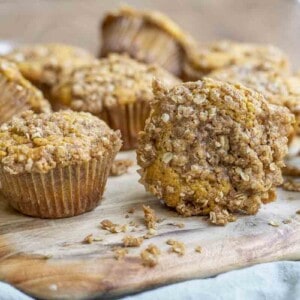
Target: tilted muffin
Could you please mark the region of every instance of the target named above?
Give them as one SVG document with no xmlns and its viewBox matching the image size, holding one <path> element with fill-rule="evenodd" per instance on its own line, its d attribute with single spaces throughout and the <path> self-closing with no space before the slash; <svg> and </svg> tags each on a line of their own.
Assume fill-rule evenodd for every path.
<svg viewBox="0 0 300 300">
<path fill-rule="evenodd" d="M 0 98 L 0 124 L 1 124 L 11 119 L 11 117 L 26 110 L 31 109 L 38 113 L 44 112 L 48 112 L 51 110 L 49 102 L 45 100 L 41 92 L 22 76 L 15 64 L 3 59 L 0 59 L 0 91 L 1 89 Z"/>
<path fill-rule="evenodd" d="M 162 85 L 156 82 L 154 86 L 155 101 L 149 118 L 146 123 L 144 132 L 140 133 L 139 146 L 137 152 L 142 184 L 153 194 L 164 201 L 168 206 L 176 208 L 177 212 L 185 216 L 198 215 L 209 215 L 212 223 L 223 225 L 235 219 L 232 213 L 242 211 L 248 214 L 255 214 L 262 203 L 266 203 L 274 200 L 276 196 L 275 187 L 282 183 L 281 168 L 284 164 L 283 159 L 287 152 L 287 136 L 294 118 L 286 108 L 270 104 L 258 93 L 239 85 L 233 85 L 206 78 L 200 81 L 181 84 L 169 90 Z"/>
<path fill-rule="evenodd" d="M 91 63 L 95 58 L 89 53 L 83 49 L 65 44 L 33 44 L 35 45 L 22 46 L 13 50 L 13 51 L 6 55 L 5 58 L 16 63 L 22 74 L 26 78 L 43 91 L 46 96 L 48 96 L 49 90 L 53 85 L 55 85 L 61 75 L 70 73 L 75 68 Z"/>
<path fill-rule="evenodd" d="M 273 71 L 267 71 L 259 65 L 254 66 L 233 66 L 215 71 L 209 74 L 208 76 L 215 79 L 232 83 L 240 83 L 263 94 L 266 99 L 271 103 L 278 105 L 286 106 L 295 116 L 296 121 L 294 130 L 298 135 L 300 132 L 300 77 L 288 75 L 282 75 Z"/>
<path fill-rule="evenodd" d="M 211 72 L 233 65 L 246 65 L 259 64 L 266 70 L 271 70 L 278 71 L 282 73 L 287 73 L 289 70 L 289 62 L 287 56 L 279 49 L 272 45 L 260 44 L 238 43 L 240 42 L 222 40 L 214 42 L 207 45 L 195 47 L 190 47 L 187 56 L 184 66 L 183 76 L 184 80 L 191 81 L 199 80 Z"/>
<path fill-rule="evenodd" d="M 176 76 L 180 77 L 182 73 L 183 63 L 186 53 L 186 48 L 197 43 L 185 32 L 169 18 L 161 13 L 156 11 L 140 11 L 130 7 L 122 7 L 118 12 L 111 12 L 106 15 L 101 26 L 102 47 L 100 52 L 100 56 L 106 56 L 110 53 L 127 53 L 132 57 L 140 61 L 148 63 L 156 63 L 164 68 Z"/>
<path fill-rule="evenodd" d="M 116 129 L 120 129 L 123 141 L 123 150 L 136 148 L 137 136 L 138 132 L 143 129 L 145 121 L 149 114 L 150 110 L 149 102 L 153 99 L 152 86 L 152 81 L 154 77 L 158 78 L 163 81 L 170 87 L 180 81 L 161 68 L 151 65 L 140 63 L 128 57 L 115 54 L 101 60 L 97 63 L 76 70 L 70 75 L 64 77 L 53 91 L 52 95 L 57 109 L 62 108 L 70 108 L 76 111 L 87 111 L 97 116 L 106 121 L 111 128 Z"/>
<path fill-rule="evenodd" d="M 35 114 L 31 111 L 26 111 L 18 117 L 14 117 L 10 122 L 2 124 L 0 128 L 0 172 L 1 192 L 14 208 L 27 215 L 44 218 L 57 218 L 74 216 L 93 209 L 101 199 L 112 162 L 121 145 L 119 133 L 112 130 L 102 121 L 88 113 L 67 111 L 52 113 Z"/>
</svg>

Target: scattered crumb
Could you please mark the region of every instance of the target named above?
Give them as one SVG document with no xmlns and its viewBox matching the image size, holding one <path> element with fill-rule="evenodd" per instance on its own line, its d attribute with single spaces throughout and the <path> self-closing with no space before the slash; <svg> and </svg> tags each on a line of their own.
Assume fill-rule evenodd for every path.
<svg viewBox="0 0 300 300">
<path fill-rule="evenodd" d="M 133 161 L 128 159 L 123 159 L 125 160 L 115 160 L 112 165 L 110 172 L 110 176 L 119 176 L 124 174 L 127 173 L 129 166 L 130 168 L 133 164 Z"/>
<path fill-rule="evenodd" d="M 196 246 L 195 248 L 195 252 L 202 253 L 202 247 L 200 246 Z"/>
<path fill-rule="evenodd" d="M 282 174 L 288 176 L 300 176 L 300 168 L 299 168 L 295 166 L 291 166 L 287 165 L 286 167 L 282 168 Z"/>
<path fill-rule="evenodd" d="M 268 224 L 274 227 L 279 227 L 280 224 L 277 222 L 272 220 L 268 222 Z"/>
<path fill-rule="evenodd" d="M 128 249 L 119 247 L 115 248 L 114 249 L 114 255 L 115 259 L 120 260 L 124 258 L 128 253 Z"/>
<path fill-rule="evenodd" d="M 90 234 L 84 238 L 83 243 L 90 244 L 91 244 L 95 241 L 103 241 L 103 239 L 99 237 L 94 237 L 93 234 Z"/>
<path fill-rule="evenodd" d="M 185 226 L 185 224 L 183 223 L 177 223 L 173 222 L 175 223 L 167 223 L 167 225 L 175 226 L 179 228 L 184 228 Z"/>
<path fill-rule="evenodd" d="M 143 237 L 135 237 L 128 235 L 123 238 L 123 242 L 125 247 L 138 247 L 143 243 L 144 239 Z"/>
<path fill-rule="evenodd" d="M 100 226 L 101 224 L 101 228 L 108 231 L 112 233 L 116 233 L 125 232 L 128 230 L 128 226 L 126 225 L 121 225 L 112 223 L 111 221 L 106 219 L 106 220 L 101 221 Z"/>
<path fill-rule="evenodd" d="M 297 182 L 293 180 L 289 179 L 290 180 L 285 180 L 281 187 L 285 190 L 289 191 L 300 192 L 300 182 Z"/>
<path fill-rule="evenodd" d="M 290 219 L 286 219 L 281 222 L 284 224 L 288 224 L 292 222 L 292 220 Z"/>
<path fill-rule="evenodd" d="M 170 252 L 174 252 L 180 255 L 181 256 L 185 254 L 185 245 L 181 242 L 175 240 L 169 239 L 166 243 L 171 246 L 170 251 Z"/>
<path fill-rule="evenodd" d="M 133 214 L 135 212 L 135 208 L 131 207 L 133 208 L 130 208 L 127 212 L 131 214 Z"/>
<path fill-rule="evenodd" d="M 158 256 L 160 255 L 160 251 L 158 247 L 152 244 L 150 244 L 147 248 L 142 251 L 140 255 L 142 259 L 143 265 L 149 267 L 154 267 L 158 262 Z"/>
<path fill-rule="evenodd" d="M 147 233 L 143 236 L 144 239 L 148 239 L 154 236 L 155 234 L 156 236 L 157 231 L 155 229 L 151 228 L 150 228 Z"/>
<path fill-rule="evenodd" d="M 144 217 L 146 225 L 148 229 L 155 229 L 157 224 L 156 223 L 156 218 L 155 211 L 149 206 L 143 205 Z"/>
</svg>

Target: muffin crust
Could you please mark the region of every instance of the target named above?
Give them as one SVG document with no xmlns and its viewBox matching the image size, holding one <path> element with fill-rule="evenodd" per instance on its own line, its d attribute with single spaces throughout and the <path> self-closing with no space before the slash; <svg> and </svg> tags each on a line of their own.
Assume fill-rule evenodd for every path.
<svg viewBox="0 0 300 300">
<path fill-rule="evenodd" d="M 140 144 L 137 152 L 142 184 L 152 193 L 165 201 L 166 205 L 173 207 L 181 214 L 185 216 L 198 215 L 209 215 L 211 222 L 222 225 L 234 220 L 231 212 L 242 211 L 249 214 L 255 214 L 262 203 L 266 203 L 275 199 L 275 186 L 282 184 L 281 168 L 284 164 L 283 159 L 287 152 L 287 136 L 294 118 L 286 108 L 268 104 L 263 96 L 238 84 L 233 85 L 206 78 L 201 81 L 178 85 L 170 90 L 158 82 L 154 83 L 155 100 L 152 105 L 152 112 L 146 124 L 144 132 L 140 133 Z"/>
</svg>

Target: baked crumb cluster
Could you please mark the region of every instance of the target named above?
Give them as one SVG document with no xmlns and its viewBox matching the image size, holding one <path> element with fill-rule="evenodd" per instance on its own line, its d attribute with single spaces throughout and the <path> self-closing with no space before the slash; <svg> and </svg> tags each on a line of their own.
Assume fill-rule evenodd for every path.
<svg viewBox="0 0 300 300">
<path fill-rule="evenodd" d="M 64 166 L 77 163 L 81 163 L 92 159 L 101 157 L 108 151 L 118 151 L 121 146 L 121 141 L 118 133 L 110 129 L 104 122 L 88 113 L 78 113 L 70 111 L 64 111 L 53 113 L 44 113 L 36 116 L 31 110 L 23 113 L 18 117 L 14 117 L 10 122 L 3 124 L 0 128 L 0 156 L 1 166 L 8 172 L 12 174 L 17 174 L 25 172 L 33 172 L 46 173 L 57 166 Z"/>
<path fill-rule="evenodd" d="M 91 63 L 95 58 L 85 50 L 75 47 L 62 44 L 43 44 L 39 45 L 30 45 L 17 48 L 4 57 L 14 62 L 17 64 L 20 70 L 25 77 L 36 84 L 44 84 L 48 86 L 53 86 L 61 75 L 69 73 L 75 68 Z"/>
<path fill-rule="evenodd" d="M 282 72 L 287 72 L 289 69 L 289 62 L 287 56 L 279 49 L 271 45 L 266 45 L 242 43 L 224 40 L 225 41 L 217 41 L 202 47 L 190 47 L 188 58 L 185 64 L 185 72 L 189 80 L 197 80 L 213 71 L 233 65 L 248 65 L 259 64 L 266 70 L 274 70 Z"/>
<path fill-rule="evenodd" d="M 300 129 L 300 77 L 284 75 L 277 72 L 265 70 L 260 64 L 255 66 L 233 66 L 215 71 L 208 75 L 210 77 L 219 80 L 234 83 L 238 82 L 261 93 L 271 103 L 285 106 L 290 109 L 293 114 L 295 114 L 297 123 L 296 131 L 299 133 Z"/>
<path fill-rule="evenodd" d="M 231 212 L 242 211 L 249 214 L 256 214 L 261 204 L 274 200 L 275 196 L 275 187 L 282 183 L 281 169 L 284 165 L 283 159 L 287 152 L 287 135 L 291 129 L 291 124 L 295 120 L 286 108 L 268 104 L 262 95 L 238 84 L 233 85 L 206 78 L 201 81 L 181 84 L 169 90 L 162 84 L 156 81 L 153 86 L 154 90 L 155 100 L 152 105 L 152 112 L 146 124 L 144 132 L 140 133 L 140 144 L 137 151 L 141 177 L 141 182 L 145 185 L 146 189 L 185 216 L 198 215 L 209 215 L 212 223 L 223 225 L 235 219 Z"/>
<path fill-rule="evenodd" d="M 151 65 L 142 64 L 126 56 L 113 54 L 106 58 L 102 59 L 95 63 L 88 66 L 77 69 L 71 74 L 62 78 L 57 87 L 53 91 L 53 97 L 57 103 L 77 111 L 88 111 L 94 114 L 98 114 L 102 111 L 104 107 L 111 107 L 120 104 L 131 103 L 137 101 L 150 101 L 153 97 L 152 89 L 151 87 L 153 78 L 158 78 L 163 81 L 168 85 L 174 85 L 180 81 L 161 68 Z"/>
<path fill-rule="evenodd" d="M 50 105 L 47 100 L 45 100 L 41 92 L 36 88 L 28 81 L 24 78 L 15 64 L 7 60 L 0 58 L 0 83 L 2 95 L 0 95 L 0 102 L 1 106 L 5 106 L 6 103 L 1 103 L 2 101 L 6 101 L 10 100 L 13 101 L 17 99 L 21 99 L 25 101 L 28 106 L 28 109 L 33 109 L 36 113 L 47 112 L 51 111 Z M 10 89 L 11 97 L 12 98 L 8 99 L 4 95 L 8 92 L 4 89 Z M 20 103 L 16 103 L 17 106 Z M 2 112 L 3 114 L 6 112 Z"/>
</svg>

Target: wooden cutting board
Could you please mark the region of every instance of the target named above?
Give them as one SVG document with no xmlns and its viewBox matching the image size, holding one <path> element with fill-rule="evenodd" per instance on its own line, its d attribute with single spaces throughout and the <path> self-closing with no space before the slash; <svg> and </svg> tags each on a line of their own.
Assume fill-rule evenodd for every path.
<svg viewBox="0 0 300 300">
<path fill-rule="evenodd" d="M 264 206 L 256 216 L 242 216 L 235 222 L 223 227 L 210 226 L 205 217 L 182 218 L 145 192 L 143 186 L 138 183 L 139 176 L 136 172 L 136 167 L 132 167 L 128 174 L 119 177 L 109 178 L 103 203 L 94 211 L 83 215 L 67 219 L 55 220 L 43 220 L 24 216 L 10 208 L 4 199 L 0 199 L 0 279 L 33 296 L 44 299 L 80 299 L 97 296 L 108 297 L 119 296 L 166 284 L 193 278 L 203 278 L 258 263 L 280 260 L 300 260 L 300 215 L 296 215 L 296 211 L 300 209 L 300 194 L 278 190 L 278 201 Z M 133 220 L 139 225 L 131 235 L 142 236 L 147 232 L 143 219 L 142 204 L 150 205 L 156 211 L 158 218 L 166 218 L 158 226 L 157 235 L 145 241 L 140 248 L 131 248 L 124 260 L 116 261 L 111 247 L 120 246 L 124 233 L 114 234 L 108 233 L 99 227 L 100 220 L 107 219 L 119 224 L 127 224 Z M 162 251 L 157 267 L 152 268 L 143 267 L 139 254 L 150 243 L 157 245 Z M 171 238 L 184 242 L 187 253 L 183 256 L 168 252 L 169 246 L 165 242 Z M 84 245 L 83 240 L 89 233 L 104 240 Z M 135 155 L 131 152 L 121 154 L 122 158 L 127 157 L 134 159 Z M 185 223 L 185 228 L 177 228 L 173 223 Z M 133 207 L 137 210 L 125 218 L 128 210 Z M 202 253 L 197 253 L 194 248 L 199 245 L 203 248 Z M 278 222 L 279 227 L 274 227 L 268 224 L 271 221 Z M 281 222 L 288 219 L 292 221 L 287 224 Z M 129 231 L 134 227 L 129 226 Z"/>
</svg>

